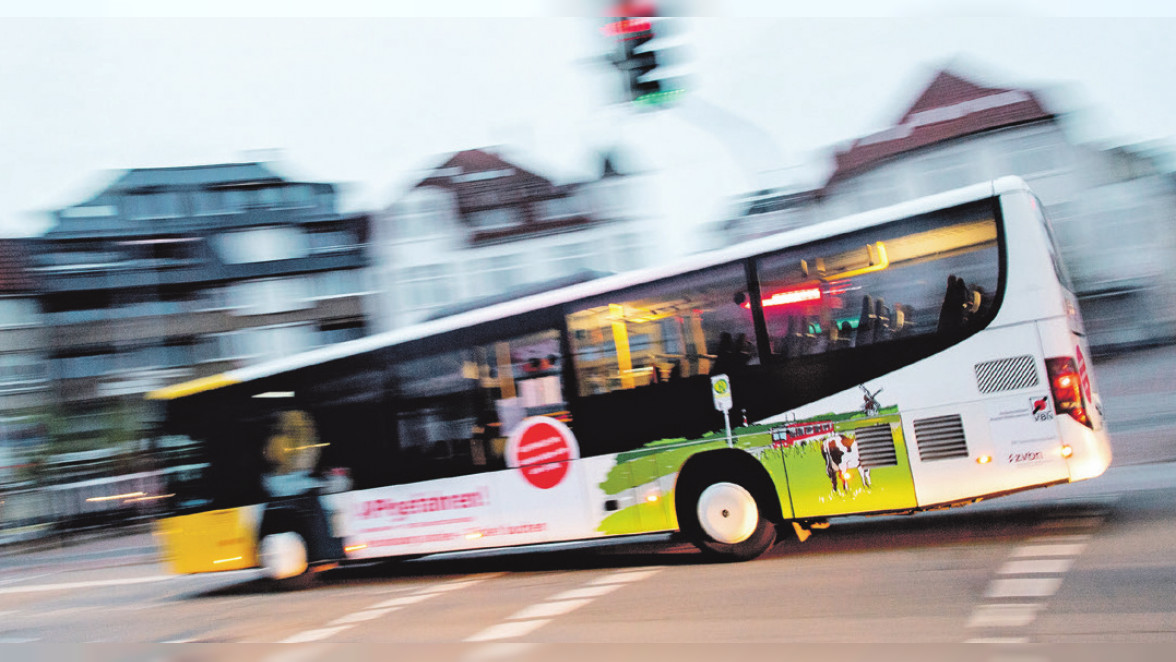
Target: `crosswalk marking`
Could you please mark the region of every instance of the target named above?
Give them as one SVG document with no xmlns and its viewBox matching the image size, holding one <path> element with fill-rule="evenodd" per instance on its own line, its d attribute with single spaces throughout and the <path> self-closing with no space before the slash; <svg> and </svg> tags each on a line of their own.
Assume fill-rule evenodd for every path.
<svg viewBox="0 0 1176 662">
<path fill-rule="evenodd" d="M 1029 559 L 1011 560 L 1007 562 L 998 570 L 998 574 L 1006 575 L 1019 574 L 1061 574 L 1067 572 L 1074 563 L 1074 558 L 1054 558 L 1050 559 Z"/>
<path fill-rule="evenodd" d="M 1042 578 L 1020 578 L 1012 579 L 1008 578 L 996 579 L 990 585 L 984 596 L 990 598 L 1000 598 L 1023 597 L 1034 598 L 1051 596 L 1059 589 L 1062 582 L 1061 577 L 1044 577 Z"/>
</svg>

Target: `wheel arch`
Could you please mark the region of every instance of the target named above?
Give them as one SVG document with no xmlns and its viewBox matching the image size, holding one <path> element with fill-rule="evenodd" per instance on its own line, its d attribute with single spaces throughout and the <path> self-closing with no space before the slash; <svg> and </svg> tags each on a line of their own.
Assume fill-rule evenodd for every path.
<svg viewBox="0 0 1176 662">
<path fill-rule="evenodd" d="M 341 542 L 337 539 L 332 538 L 328 529 L 325 514 L 315 498 L 311 497 L 271 503 L 265 508 L 257 538 L 260 543 L 267 535 L 285 532 L 293 532 L 298 534 L 304 539 L 307 549 L 308 561 L 312 563 L 336 560 L 342 556 Z"/>
</svg>

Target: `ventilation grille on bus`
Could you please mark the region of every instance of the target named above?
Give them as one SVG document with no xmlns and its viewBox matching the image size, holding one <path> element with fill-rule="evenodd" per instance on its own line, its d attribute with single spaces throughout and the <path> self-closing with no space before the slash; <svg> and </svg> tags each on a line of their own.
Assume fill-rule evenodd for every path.
<svg viewBox="0 0 1176 662">
<path fill-rule="evenodd" d="M 1040 384 L 1033 356 L 1026 355 L 1016 357 L 984 362 L 974 366 L 978 386 L 981 393 L 991 393 L 1032 387 Z"/>
<path fill-rule="evenodd" d="M 924 461 L 928 461 L 968 456 L 968 452 L 961 417 L 957 415 L 949 415 L 917 420 L 913 423 L 920 459 Z"/>
<path fill-rule="evenodd" d="M 898 465 L 891 424 L 878 424 L 854 430 L 861 466 L 868 468 Z"/>
</svg>

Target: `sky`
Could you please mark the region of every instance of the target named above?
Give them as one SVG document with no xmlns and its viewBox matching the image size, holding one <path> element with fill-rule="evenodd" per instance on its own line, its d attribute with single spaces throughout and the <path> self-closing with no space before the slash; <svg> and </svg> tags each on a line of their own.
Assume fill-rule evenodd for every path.
<svg viewBox="0 0 1176 662">
<path fill-rule="evenodd" d="M 494 146 L 523 164 L 563 182 L 596 175 L 601 151 L 616 151 L 623 170 L 656 174 L 646 211 L 697 224 L 724 214 L 731 195 L 768 186 L 811 187 L 827 175 L 833 147 L 892 125 L 939 68 L 948 67 L 988 86 L 1039 90 L 1055 110 L 1068 112 L 1075 138 L 1119 145 L 1153 140 L 1175 147 L 1176 2 L 839 0 L 835 1 L 677 0 L 676 43 L 683 54 L 674 70 L 689 73 L 685 101 L 668 110 L 641 113 L 619 104 L 621 76 L 602 60 L 610 45 L 598 32 L 601 0 L 264 1 L 142 2 L 137 0 L 0 2 L 0 236 L 30 236 L 46 231 L 49 210 L 79 202 L 96 193 L 122 169 L 262 160 L 295 179 L 338 183 L 347 209 L 379 209 L 390 203 L 449 151 Z"/>
</svg>

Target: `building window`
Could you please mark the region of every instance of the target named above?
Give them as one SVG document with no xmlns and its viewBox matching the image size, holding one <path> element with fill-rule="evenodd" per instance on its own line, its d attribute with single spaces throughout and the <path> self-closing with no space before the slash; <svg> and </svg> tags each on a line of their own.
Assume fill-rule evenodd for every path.
<svg viewBox="0 0 1176 662">
<path fill-rule="evenodd" d="M 313 207 L 315 203 L 314 196 L 314 192 L 310 186 L 306 185 L 288 185 L 283 188 L 284 198 L 288 206 L 294 208 L 309 207 Z"/>
<path fill-rule="evenodd" d="M 361 322 L 347 322 L 345 323 L 335 323 L 323 324 L 319 334 L 319 342 L 324 345 L 338 343 L 356 339 L 363 337 L 363 326 Z"/>
<path fill-rule="evenodd" d="M 48 375 L 45 363 L 41 357 L 32 354 L 20 353 L 11 353 L 9 354 L 0 354 L 0 392 L 27 389 L 43 383 L 47 380 Z"/>
<path fill-rule="evenodd" d="M 315 298 L 326 298 L 338 296 L 348 296 L 355 295 L 363 291 L 362 274 L 361 270 L 339 270 L 319 273 L 314 278 Z"/>
<path fill-rule="evenodd" d="M 60 212 L 63 218 L 87 218 L 87 219 L 112 217 L 117 215 L 117 208 L 111 205 L 87 205 L 67 208 Z"/>
<path fill-rule="evenodd" d="M 429 308 L 446 305 L 452 301 L 452 280 L 448 268 L 444 265 L 422 265 L 402 272 L 401 289 L 407 308 L 412 309 L 418 309 Z"/>
<path fill-rule="evenodd" d="M 1013 172 L 1019 175 L 1028 176 L 1052 172 L 1059 168 L 1058 150 L 1052 146 L 1038 146 L 1015 152 L 1010 155 L 1010 165 Z"/>
<path fill-rule="evenodd" d="M 558 246 L 554 249 L 555 258 L 552 262 L 552 270 L 555 277 L 571 275 L 593 269 L 594 245 L 588 241 Z"/>
<path fill-rule="evenodd" d="M 613 268 L 618 272 L 638 269 L 657 262 L 648 255 L 650 248 L 645 245 L 640 234 L 631 232 L 618 235 L 611 241 L 612 247 L 612 256 Z"/>
<path fill-rule="evenodd" d="M 263 262 L 307 257 L 311 252 L 306 236 L 300 229 L 291 227 L 264 227 L 249 230 L 224 233 L 215 238 L 218 252 L 224 262 L 230 264 L 239 264 Z"/>
<path fill-rule="evenodd" d="M 125 256 L 120 252 L 91 249 L 65 250 L 47 254 L 37 271 L 86 271 L 111 269 L 119 266 L 125 260 Z"/>
<path fill-rule="evenodd" d="M 194 210 L 197 215 L 210 215 L 231 213 L 235 211 L 229 203 L 227 192 L 223 189 L 205 189 L 193 194 Z"/>
<path fill-rule="evenodd" d="M 253 361 L 262 361 L 289 356 L 308 350 L 315 346 L 316 329 L 309 323 L 294 324 L 251 328 L 239 331 L 236 340 L 241 355 Z"/>
<path fill-rule="evenodd" d="M 353 248 L 357 245 L 351 230 L 341 229 L 321 232 L 313 232 L 309 234 L 310 244 L 311 250 L 316 253 L 340 251 Z"/>
<path fill-rule="evenodd" d="M 167 191 L 160 192 L 134 193 L 127 196 L 125 202 L 125 208 L 130 218 L 137 220 L 172 218 L 181 216 L 181 207 L 179 195 L 175 192 Z"/>
<path fill-rule="evenodd" d="M 524 282 L 523 263 L 521 257 L 512 255 L 490 257 L 483 261 L 483 281 L 485 285 L 484 294 L 490 295 L 502 293 L 515 289 Z"/>
<path fill-rule="evenodd" d="M 973 170 L 971 162 L 962 156 L 950 156 L 930 160 L 925 164 L 926 170 L 924 176 L 926 184 L 925 192 L 931 194 L 960 188 L 981 180 Z"/>
<path fill-rule="evenodd" d="M 107 352 L 60 357 L 54 362 L 55 373 L 58 379 L 70 379 L 91 378 L 101 376 L 117 369 L 116 354 Z"/>
<path fill-rule="evenodd" d="M 576 197 L 568 197 L 554 198 L 542 201 L 538 203 L 540 217 L 545 220 L 554 220 L 563 219 L 580 216 L 583 212 L 580 202 Z"/>
<path fill-rule="evenodd" d="M 0 327 L 33 326 L 39 323 L 39 309 L 35 300 L 26 298 L 0 298 Z"/>
<path fill-rule="evenodd" d="M 278 313 L 309 308 L 312 304 L 310 280 L 300 277 L 290 277 L 237 282 L 231 285 L 226 290 L 229 307 L 238 315 L 254 315 Z"/>
<path fill-rule="evenodd" d="M 480 230 L 502 229 L 517 226 L 523 221 L 517 208 L 511 207 L 500 207 L 472 212 L 469 216 L 470 221 L 474 228 Z"/>
</svg>

